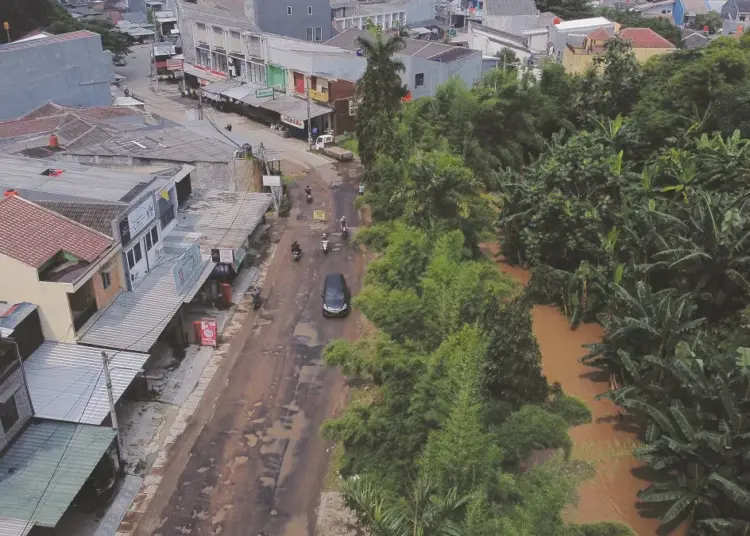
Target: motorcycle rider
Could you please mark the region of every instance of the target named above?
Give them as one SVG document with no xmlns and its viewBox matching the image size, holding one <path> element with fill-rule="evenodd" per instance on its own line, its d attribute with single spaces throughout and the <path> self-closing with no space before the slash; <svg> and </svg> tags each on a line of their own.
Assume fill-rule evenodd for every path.
<svg viewBox="0 0 750 536">
<path fill-rule="evenodd" d="M 342 231 L 346 228 L 347 224 L 345 215 L 344 217 L 343 215 L 340 220 L 340 226 Z"/>
<path fill-rule="evenodd" d="M 292 243 L 291 248 L 292 254 L 298 253 L 301 254 L 301 248 L 298 242 L 296 240 Z"/>
<path fill-rule="evenodd" d="M 312 195 L 312 191 L 311 186 L 309 186 L 309 185 L 305 187 L 305 194 L 309 197 L 313 196 Z"/>
<path fill-rule="evenodd" d="M 261 290 L 258 286 L 254 286 L 251 292 L 252 300 L 253 301 L 253 305 L 255 308 L 259 307 L 261 298 Z"/>
</svg>

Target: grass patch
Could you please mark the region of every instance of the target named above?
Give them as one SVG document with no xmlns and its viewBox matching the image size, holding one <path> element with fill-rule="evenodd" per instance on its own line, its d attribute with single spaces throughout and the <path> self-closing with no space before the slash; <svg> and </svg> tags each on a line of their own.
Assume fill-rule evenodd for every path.
<svg viewBox="0 0 750 536">
<path fill-rule="evenodd" d="M 344 450 L 343 445 L 338 443 L 333 446 L 327 472 L 324 479 L 324 483 L 323 487 L 324 491 L 340 492 L 343 481 L 339 475 L 342 463 Z"/>
<path fill-rule="evenodd" d="M 358 142 L 356 138 L 349 138 L 343 139 L 336 143 L 344 149 L 351 151 L 353 154 L 358 155 Z"/>
<path fill-rule="evenodd" d="M 569 426 L 575 426 L 592 422 L 592 416 L 590 410 L 584 401 L 576 397 L 562 393 L 554 394 L 554 397 L 545 404 L 546 410 L 563 418 Z"/>
</svg>

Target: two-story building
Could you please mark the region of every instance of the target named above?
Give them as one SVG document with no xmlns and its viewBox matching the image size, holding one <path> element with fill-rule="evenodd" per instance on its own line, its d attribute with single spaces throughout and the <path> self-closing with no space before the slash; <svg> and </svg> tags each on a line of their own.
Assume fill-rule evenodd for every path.
<svg viewBox="0 0 750 536">
<path fill-rule="evenodd" d="M 729 21 L 750 22 L 750 0 L 727 0 L 727 2 L 722 6 L 721 11 L 722 18 Z"/>
<path fill-rule="evenodd" d="M 485 11 L 483 24 L 493 29 L 495 29 L 519 36 L 524 30 L 536 28 L 540 27 L 540 13 L 533 0 L 486 0 L 485 5 Z"/>
<path fill-rule="evenodd" d="M 404 65 L 405 69 L 400 75 L 409 93 L 411 99 L 434 95 L 438 87 L 453 77 L 457 77 L 470 87 L 482 77 L 482 51 L 440 43 L 406 38 L 405 48 L 395 55 Z M 349 29 L 331 39 L 325 44 L 362 55 L 358 38 L 372 39 L 372 34 L 366 31 L 355 29 Z"/>
<path fill-rule="evenodd" d="M 351 28 L 364 29 L 371 24 L 383 30 L 388 30 L 394 28 L 403 27 L 435 18 L 435 0 L 390 0 L 382 2 L 362 2 L 358 0 L 333 0 L 331 4 L 333 23 L 337 33 Z"/>
<path fill-rule="evenodd" d="M 64 342 L 74 342 L 79 331 L 96 311 L 107 307 L 125 287 L 125 282 L 120 245 L 110 237 L 86 227 L 23 198 L 14 191 L 6 191 L 5 196 L 0 202 L 0 271 L 5 275 L 0 282 L 0 299 L 9 303 L 28 301 L 38 305 L 45 339 Z"/>
</svg>

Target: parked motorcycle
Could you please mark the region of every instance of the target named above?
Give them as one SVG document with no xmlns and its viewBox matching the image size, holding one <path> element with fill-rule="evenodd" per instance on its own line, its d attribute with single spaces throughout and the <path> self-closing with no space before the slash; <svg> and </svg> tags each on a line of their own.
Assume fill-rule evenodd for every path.
<svg viewBox="0 0 750 536">
<path fill-rule="evenodd" d="M 252 291 L 252 306 L 254 310 L 256 310 L 260 308 L 261 302 L 261 291 L 259 287 L 255 287 Z"/>
</svg>

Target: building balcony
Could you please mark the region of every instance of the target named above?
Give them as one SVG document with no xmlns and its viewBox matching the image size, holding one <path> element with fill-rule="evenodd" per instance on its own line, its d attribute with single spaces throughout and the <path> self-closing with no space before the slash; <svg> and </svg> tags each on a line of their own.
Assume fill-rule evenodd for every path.
<svg viewBox="0 0 750 536">
<path fill-rule="evenodd" d="M 329 101 L 329 96 L 328 92 L 319 91 L 315 90 L 310 90 L 309 92 L 312 100 L 323 103 L 327 104 Z"/>
</svg>

